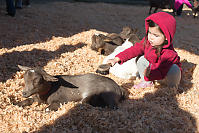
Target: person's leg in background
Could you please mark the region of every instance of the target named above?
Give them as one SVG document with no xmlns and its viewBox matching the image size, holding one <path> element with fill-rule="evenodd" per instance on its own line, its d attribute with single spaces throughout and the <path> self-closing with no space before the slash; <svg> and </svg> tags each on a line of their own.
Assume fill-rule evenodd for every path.
<svg viewBox="0 0 199 133">
<path fill-rule="evenodd" d="M 23 2 L 23 5 L 30 6 L 30 0 L 23 0 L 22 4 Z"/>
<path fill-rule="evenodd" d="M 15 0 L 15 7 L 18 9 L 22 9 L 22 0 Z"/>
<path fill-rule="evenodd" d="M 6 8 L 8 15 L 9 15 L 14 17 L 16 13 L 16 10 L 14 5 L 14 1 L 12 0 L 6 0 Z"/>
<path fill-rule="evenodd" d="M 178 9 L 176 12 L 177 12 L 177 16 L 180 16 L 182 12 L 183 7 L 183 3 Z"/>
</svg>

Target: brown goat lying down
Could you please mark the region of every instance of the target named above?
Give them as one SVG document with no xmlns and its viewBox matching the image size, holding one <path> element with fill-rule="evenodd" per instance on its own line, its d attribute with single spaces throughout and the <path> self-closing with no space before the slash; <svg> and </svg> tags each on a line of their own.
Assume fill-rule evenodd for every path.
<svg viewBox="0 0 199 133">
<path fill-rule="evenodd" d="M 106 106 L 112 109 L 113 109 L 117 108 L 117 104 L 125 97 L 123 89 L 114 81 L 112 79 L 99 75 L 95 74 L 91 74 L 75 75 L 74 76 L 70 75 L 66 75 L 52 76 L 48 74 L 43 70 L 40 68 L 31 68 L 23 66 L 17 65 L 20 69 L 25 71 L 24 78 L 25 83 L 25 87 L 23 91 L 23 95 L 26 99 L 27 98 L 35 94 L 36 94 L 34 98 L 30 98 L 26 100 L 19 103 L 17 104 L 20 106 L 27 106 L 32 104 L 35 100 L 39 103 L 45 103 L 49 104 L 48 108 L 51 110 L 56 110 L 60 107 L 60 103 L 66 103 L 70 101 L 80 101 L 84 103 L 87 103 L 93 106 L 102 107 L 106 107 Z"/>
<path fill-rule="evenodd" d="M 106 56 L 111 54 L 117 47 L 122 45 L 125 41 L 127 39 L 134 44 L 135 43 L 140 41 L 139 36 L 137 34 L 138 29 L 132 29 L 131 27 L 125 26 L 127 27 L 123 27 L 122 31 L 118 34 L 114 33 L 107 34 L 106 36 L 102 34 L 96 35 L 96 34 L 92 36 L 92 40 L 91 49 L 96 51 L 100 53 L 101 54 Z"/>
<path fill-rule="evenodd" d="M 151 13 L 151 11 L 153 7 L 155 7 L 154 12 L 155 14 L 157 12 L 158 8 L 165 9 L 173 9 L 173 13 L 175 17 L 176 9 L 174 8 L 175 0 L 148 0 L 149 2 L 150 7 L 149 12 L 150 15 Z"/>
<path fill-rule="evenodd" d="M 194 18 L 196 17 L 197 13 L 198 11 L 199 13 L 199 1 L 197 0 L 193 0 L 194 6 L 193 4 L 193 9 L 192 10 Z"/>
</svg>

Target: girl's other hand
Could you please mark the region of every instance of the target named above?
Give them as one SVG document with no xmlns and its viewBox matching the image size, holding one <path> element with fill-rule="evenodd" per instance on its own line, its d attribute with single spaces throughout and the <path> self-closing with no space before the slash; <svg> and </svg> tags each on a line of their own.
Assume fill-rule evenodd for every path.
<svg viewBox="0 0 199 133">
<path fill-rule="evenodd" d="M 112 65 L 110 66 L 113 66 L 118 62 L 121 60 L 117 57 L 116 57 L 113 59 L 106 60 L 108 61 L 105 63 L 110 64 Z"/>
<path fill-rule="evenodd" d="M 150 71 L 150 67 L 147 67 L 144 72 L 144 76 L 147 77 L 149 77 L 151 69 Z"/>
</svg>

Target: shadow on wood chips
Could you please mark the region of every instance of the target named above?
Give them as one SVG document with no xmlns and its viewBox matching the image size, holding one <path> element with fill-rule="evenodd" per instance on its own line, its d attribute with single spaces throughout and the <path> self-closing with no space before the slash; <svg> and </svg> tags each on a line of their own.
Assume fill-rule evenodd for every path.
<svg viewBox="0 0 199 133">
<path fill-rule="evenodd" d="M 189 62 L 185 60 L 182 64 L 183 71 L 188 74 L 183 80 L 183 81 L 178 89 L 174 88 L 169 88 L 163 85 L 155 86 L 158 88 L 156 92 L 152 93 L 146 93 L 143 98 L 137 99 L 127 99 L 120 104 L 119 109 L 115 110 L 111 110 L 107 109 L 93 107 L 89 105 L 85 104 L 79 104 L 73 108 L 69 112 L 58 118 L 53 124 L 41 126 L 40 130 L 33 132 L 35 133 L 58 132 L 74 132 L 97 133 L 108 133 L 112 132 L 121 133 L 133 133 L 137 132 L 152 133 L 178 133 L 193 133 L 197 131 L 196 122 L 195 118 L 188 112 L 183 110 L 179 107 L 178 102 L 176 96 L 182 93 L 186 93 L 192 86 L 191 80 L 192 78 L 191 76 L 194 70 L 196 65 Z"/>
</svg>

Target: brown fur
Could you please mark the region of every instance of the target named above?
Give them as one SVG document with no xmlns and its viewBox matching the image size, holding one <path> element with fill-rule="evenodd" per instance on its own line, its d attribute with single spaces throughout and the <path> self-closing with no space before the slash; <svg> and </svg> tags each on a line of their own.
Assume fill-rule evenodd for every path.
<svg viewBox="0 0 199 133">
<path fill-rule="evenodd" d="M 134 30 L 129 27 L 123 27 L 123 28 L 122 32 L 118 34 L 114 33 L 109 34 L 106 36 L 102 34 L 97 35 L 93 35 L 92 38 L 92 42 L 91 49 L 96 51 L 100 53 L 101 54 L 106 55 L 106 56 L 111 54 L 117 47 L 122 45 L 126 39 L 128 39 L 133 43 L 139 42 L 140 40 L 137 34 L 136 35 L 137 31 L 138 30 Z"/>
<path fill-rule="evenodd" d="M 124 95 L 125 94 L 121 87 L 114 81 L 111 79 L 100 75 L 94 74 L 90 74 L 76 75 L 72 76 L 70 75 L 66 75 L 52 76 L 48 74 L 43 70 L 40 68 L 31 68 L 18 65 L 21 70 L 25 70 L 24 78 L 25 82 L 25 87 L 23 91 L 23 96 L 27 98 L 35 94 L 36 94 L 36 98 L 35 96 L 34 99 L 28 99 L 18 104 L 18 105 L 23 106 L 31 105 L 36 99 L 39 103 L 45 103 L 49 104 L 49 109 L 52 110 L 56 110 L 60 107 L 60 103 L 66 103 L 70 101 L 79 101 L 84 102 L 90 104 L 94 106 L 105 107 L 107 106 L 112 109 L 117 108 L 117 105 Z"/>
</svg>

